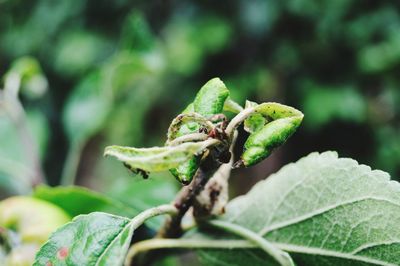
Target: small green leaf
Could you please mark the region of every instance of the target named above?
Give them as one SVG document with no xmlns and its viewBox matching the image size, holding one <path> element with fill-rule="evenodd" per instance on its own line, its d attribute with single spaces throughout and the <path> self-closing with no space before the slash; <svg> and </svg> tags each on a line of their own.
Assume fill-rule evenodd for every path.
<svg viewBox="0 0 400 266">
<path fill-rule="evenodd" d="M 139 169 L 150 172 L 156 172 L 165 171 L 171 168 L 175 168 L 193 156 L 200 153 L 210 145 L 213 143 L 212 140 L 208 140 L 200 142 L 188 142 L 175 146 L 171 146 L 147 148 L 136 148 L 117 146 L 110 146 L 105 149 L 105 155 L 113 156 L 128 165 L 132 170 Z"/>
<path fill-rule="evenodd" d="M 211 116 L 222 112 L 224 105 L 225 101 L 229 95 L 229 91 L 226 87 L 224 83 L 218 78 L 213 78 L 204 85 L 197 94 L 195 99 L 193 103 L 194 111 L 204 116 Z"/>
<path fill-rule="evenodd" d="M 267 118 L 271 118 L 273 120 L 282 119 L 280 118 L 297 117 L 301 117 L 302 119 L 303 115 L 302 112 L 292 107 L 278 103 L 272 102 L 267 102 L 269 103 L 264 103 L 260 104 L 255 107 L 255 112 L 260 114 Z"/>
<path fill-rule="evenodd" d="M 252 133 L 262 128 L 267 122 L 266 118 L 261 114 L 257 113 L 250 115 L 244 122 L 244 128 L 247 132 Z M 257 106 L 258 104 L 254 102 L 248 101 L 246 101 L 245 108 L 248 108 Z"/>
<path fill-rule="evenodd" d="M 205 118 L 217 114 L 222 113 L 224 106 L 224 104 L 229 95 L 229 92 L 224 83 L 218 78 L 214 78 L 207 82 L 199 91 L 193 103 L 189 104 L 185 109 L 182 114 L 172 121 L 168 131 L 168 141 L 171 141 L 176 138 L 191 133 L 198 133 L 202 125 L 209 130 L 214 126 Z M 200 160 L 199 156 L 194 156 L 176 168 L 169 169 L 170 171 L 182 184 L 189 184 L 200 165 Z"/>
<path fill-rule="evenodd" d="M 53 266 L 78 265 L 85 265 L 89 266 L 100 265 L 122 265 L 132 237 L 135 228 L 129 219 L 122 217 L 99 212 L 95 212 L 87 215 L 82 215 L 78 216 L 71 222 L 62 227 L 52 234 L 48 241 L 42 247 L 37 254 L 34 266 L 52 265 Z"/>
<path fill-rule="evenodd" d="M 346 158 L 339 158 L 335 152 L 326 152 L 321 154 L 313 153 L 297 162 L 286 166 L 277 173 L 258 183 L 247 195 L 236 198 L 227 205 L 226 213 L 221 219 L 244 227 L 262 236 L 279 248 L 289 252 L 298 265 L 381 265 L 400 265 L 400 193 L 400 184 L 394 181 L 390 181 L 387 173 L 376 170 L 372 171 L 368 166 L 360 165 L 354 160 Z M 246 247 L 238 248 L 233 250 L 201 251 L 202 259 L 209 265 L 218 265 L 233 262 L 237 265 L 266 265 L 268 257 L 258 249 Z"/>
<path fill-rule="evenodd" d="M 8 74 L 13 72 L 18 74 L 21 81 L 21 92 L 31 98 L 37 98 L 42 96 L 47 90 L 48 86 L 48 82 L 46 78 L 43 74 L 41 67 L 38 61 L 32 57 L 26 56 L 18 59 L 13 62 L 9 71 Z"/>
<path fill-rule="evenodd" d="M 103 85 L 104 81 L 104 76 L 98 71 L 90 74 L 81 81 L 74 89 L 67 102 L 63 111 L 63 123 L 67 134 L 71 142 L 76 143 L 83 142 L 101 129 L 111 109 L 112 101 L 111 95 L 105 89 Z"/>
<path fill-rule="evenodd" d="M 295 132 L 302 122 L 303 114 L 295 108 L 277 103 L 270 102 L 272 103 L 263 103 L 254 107 L 254 115 L 260 115 L 264 117 L 266 124 L 264 125 L 257 124 L 257 126 L 253 123 L 253 129 L 257 128 L 257 130 L 251 134 L 245 143 L 244 147 L 244 151 L 241 157 L 242 161 L 246 167 L 253 165 L 261 161 L 271 154 L 274 148 L 278 147 L 284 143 Z"/>
<path fill-rule="evenodd" d="M 139 213 L 142 210 L 135 210 L 116 200 L 94 191 L 88 189 L 83 187 L 74 186 L 66 187 L 56 187 L 40 186 L 35 189 L 33 196 L 40 199 L 53 203 L 63 209 L 72 217 L 82 214 L 87 214 L 91 212 L 104 212 L 132 217 Z"/>
<path fill-rule="evenodd" d="M 190 183 L 192 179 L 199 167 L 201 160 L 201 156 L 193 156 L 193 157 L 179 165 L 178 167 L 170 169 L 171 174 L 172 174 L 177 178 L 179 182 L 186 185 Z"/>
<path fill-rule="evenodd" d="M 178 137 L 188 134 L 198 132 L 201 126 L 207 128 L 205 129 L 210 130 L 213 128 L 213 124 L 203 116 L 197 113 L 186 113 L 186 112 L 179 115 L 173 119 L 168 129 L 167 138 L 167 143 L 173 140 Z"/>
</svg>

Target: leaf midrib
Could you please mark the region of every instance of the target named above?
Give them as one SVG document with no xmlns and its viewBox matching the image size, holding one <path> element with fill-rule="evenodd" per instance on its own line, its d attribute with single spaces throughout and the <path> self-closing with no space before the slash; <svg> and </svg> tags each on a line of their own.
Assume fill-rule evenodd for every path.
<svg viewBox="0 0 400 266">
<path fill-rule="evenodd" d="M 308 247 L 288 244 L 275 242 L 270 242 L 276 245 L 277 247 L 282 249 L 290 253 L 298 253 L 316 255 L 339 258 L 358 261 L 362 262 L 375 264 L 383 266 L 396 266 L 398 265 L 379 260 L 366 257 L 366 256 L 355 255 L 347 253 L 343 253 L 329 250 L 325 249 Z"/>
<path fill-rule="evenodd" d="M 390 200 L 386 198 L 373 196 L 367 196 L 352 199 L 351 200 L 343 201 L 339 203 L 326 206 L 322 208 L 317 209 L 304 215 L 298 216 L 286 221 L 266 226 L 261 229 L 258 233 L 263 236 L 272 231 L 298 223 L 309 219 L 315 216 L 322 214 L 339 207 L 359 202 L 369 200 L 383 201 L 399 207 L 400 207 L 400 204 Z"/>
<path fill-rule="evenodd" d="M 126 225 L 119 231 L 109 243 L 98 258 L 97 259 L 95 265 L 96 266 L 98 266 L 102 259 L 104 255 L 105 254 L 106 254 L 109 249 L 118 238 L 125 230 L 128 226 L 131 226 L 131 221 L 127 221 Z"/>
<path fill-rule="evenodd" d="M 279 248 L 285 251 L 290 253 L 305 254 L 316 255 L 328 257 L 333 257 L 341 259 L 345 259 L 354 261 L 361 262 L 383 266 L 398 266 L 388 262 L 375 259 L 364 256 L 356 255 L 348 253 L 343 253 L 329 250 L 325 249 L 308 247 L 276 242 L 270 242 Z M 213 240 L 217 242 L 219 241 L 223 242 L 221 249 L 227 246 L 234 246 L 233 250 L 234 249 L 259 249 L 257 246 L 245 240 Z M 213 248 L 217 249 L 215 246 Z"/>
</svg>

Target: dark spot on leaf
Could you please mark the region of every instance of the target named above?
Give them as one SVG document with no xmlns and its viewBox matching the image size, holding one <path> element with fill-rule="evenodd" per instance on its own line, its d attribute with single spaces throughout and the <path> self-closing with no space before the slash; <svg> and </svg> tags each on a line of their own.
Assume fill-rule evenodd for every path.
<svg viewBox="0 0 400 266">
<path fill-rule="evenodd" d="M 64 260 L 68 255 L 69 251 L 67 247 L 62 247 L 58 250 L 57 254 L 57 258 L 60 260 Z"/>
</svg>

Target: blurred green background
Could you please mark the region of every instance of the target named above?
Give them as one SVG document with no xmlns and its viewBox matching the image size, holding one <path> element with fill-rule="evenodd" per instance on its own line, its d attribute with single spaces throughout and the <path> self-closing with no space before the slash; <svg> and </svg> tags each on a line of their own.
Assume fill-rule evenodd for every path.
<svg viewBox="0 0 400 266">
<path fill-rule="evenodd" d="M 352 157 L 361 162 L 388 172 L 395 178 L 400 177 L 400 2 L 396 1 L 317 0 L 287 0 L 187 1 L 166 1 L 42 0 L 36 1 L 0 0 L 0 72 L 2 76 L 11 71 L 18 72 L 25 68 L 29 73 L 23 76 L 20 98 L 25 109 L 28 127 L 38 147 L 43 170 L 49 184 L 70 184 L 75 178 L 75 184 L 86 186 L 123 200 L 129 204 L 143 207 L 155 200 L 169 201 L 180 186 L 169 173 L 152 176 L 147 181 L 132 175 L 118 161 L 102 158 L 103 148 L 112 144 L 142 147 L 163 145 L 169 123 L 194 97 L 198 89 L 209 79 L 218 76 L 227 84 L 233 99 L 244 105 L 245 99 L 259 102 L 276 101 L 296 107 L 306 113 L 303 125 L 284 147 L 280 148 L 267 160 L 253 168 L 235 171 L 232 180 L 231 195 L 245 193 L 257 180 L 264 178 L 284 165 L 314 151 L 337 150 L 341 156 Z M 10 118 L 10 112 L 3 103 L 0 110 L 0 194 L 2 198 L 10 195 L 30 193 L 29 178 L 34 170 L 28 161 L 27 150 Z"/>
</svg>

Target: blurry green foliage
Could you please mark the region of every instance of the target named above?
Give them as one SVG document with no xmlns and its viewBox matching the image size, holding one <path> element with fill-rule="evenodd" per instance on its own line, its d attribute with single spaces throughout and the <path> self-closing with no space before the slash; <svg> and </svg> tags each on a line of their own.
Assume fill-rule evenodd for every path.
<svg viewBox="0 0 400 266">
<path fill-rule="evenodd" d="M 151 204 L 152 193 L 166 196 L 161 202 L 169 201 L 176 190 L 176 184 L 164 183 L 165 176 L 150 177 L 150 182 L 143 182 L 132 176 L 116 162 L 102 160 L 102 149 L 109 144 L 132 146 L 161 145 L 169 122 L 194 96 L 198 88 L 211 77 L 218 76 L 225 80 L 233 98 L 242 104 L 246 98 L 256 102 L 277 101 L 302 109 L 305 114 L 305 126 L 288 144 L 290 153 L 283 149 L 283 156 L 272 162 L 280 165 L 298 158 L 320 147 L 334 148 L 343 156 L 351 156 L 363 162 L 390 172 L 395 177 L 400 175 L 400 123 L 400 75 L 400 3 L 393 1 L 328 1 L 300 0 L 281 1 L 273 0 L 240 0 L 217 4 L 213 1 L 155 2 L 135 1 L 61 1 L 39 0 L 28 2 L 6 0 L 0 2 L 0 63 L 1 77 L 11 69 L 17 71 L 22 63 L 38 75 L 23 84 L 21 97 L 32 133 L 37 141 L 46 175 L 51 184 L 58 184 L 63 172 L 65 184 L 76 178 L 77 183 L 90 186 L 124 201 L 134 209 L 136 202 Z M 8 194 L 23 193 L 30 189 L 26 186 L 17 189 L 15 180 L 26 180 L 31 169 L 24 167 L 23 148 L 14 127 L 7 116 L 0 113 L 0 183 L 9 185 Z M 18 171 L 10 171 L 10 162 L 19 164 Z M 47 89 L 33 97 L 28 93 Z M 22 56 L 30 56 L 21 61 L 15 61 Z M 159 187 L 166 187 L 168 191 L 158 191 Z"/>
<path fill-rule="evenodd" d="M 336 119 L 347 121 L 354 123 L 363 123 L 366 118 L 366 102 L 363 96 L 354 88 L 350 86 L 345 86 L 325 87 L 306 82 L 304 86 L 303 101 L 303 111 L 309 120 L 307 124 L 305 120 L 305 125 L 313 129 L 319 128 L 331 122 Z"/>
<path fill-rule="evenodd" d="M 169 123 L 191 100 L 204 82 L 215 76 L 220 76 L 225 82 L 235 100 L 244 105 L 244 100 L 249 99 L 256 102 L 277 101 L 293 106 L 305 112 L 304 125 L 279 154 L 258 167 L 265 169 L 277 169 L 286 162 L 293 161 L 317 149 L 336 149 L 341 156 L 349 156 L 377 168 L 390 172 L 394 179 L 400 177 L 400 1 L 310 0 L 238 0 L 227 2 L 203 1 L 172 1 L 36 0 L 32 1 L 0 0 L 0 93 L 3 88 L 6 73 L 15 72 L 23 77 L 20 97 L 26 112 L 27 125 L 37 145 L 49 184 L 59 184 L 62 175 L 65 184 L 74 182 L 103 192 L 113 201 L 119 201 L 128 208 L 138 211 L 171 201 L 179 188 L 169 173 L 153 176 L 146 180 L 133 176 L 116 161 L 102 159 L 103 148 L 111 144 L 148 147 L 154 145 L 162 146 Z M 30 182 L 33 171 L 27 161 L 24 145 L 0 98 L 0 196 L 31 193 Z M 103 195 L 72 191 L 67 193 L 79 193 L 75 200 L 86 203 L 79 212 L 102 210 Z M 231 191 L 243 193 L 249 179 L 241 179 Z M 50 201 L 59 202 L 63 198 L 38 191 Z M 260 172 L 255 168 L 248 176 L 257 176 Z M 162 221 L 155 219 L 149 225 L 158 226 Z M 176 260 L 164 263 L 159 265 L 176 265 Z"/>
</svg>

